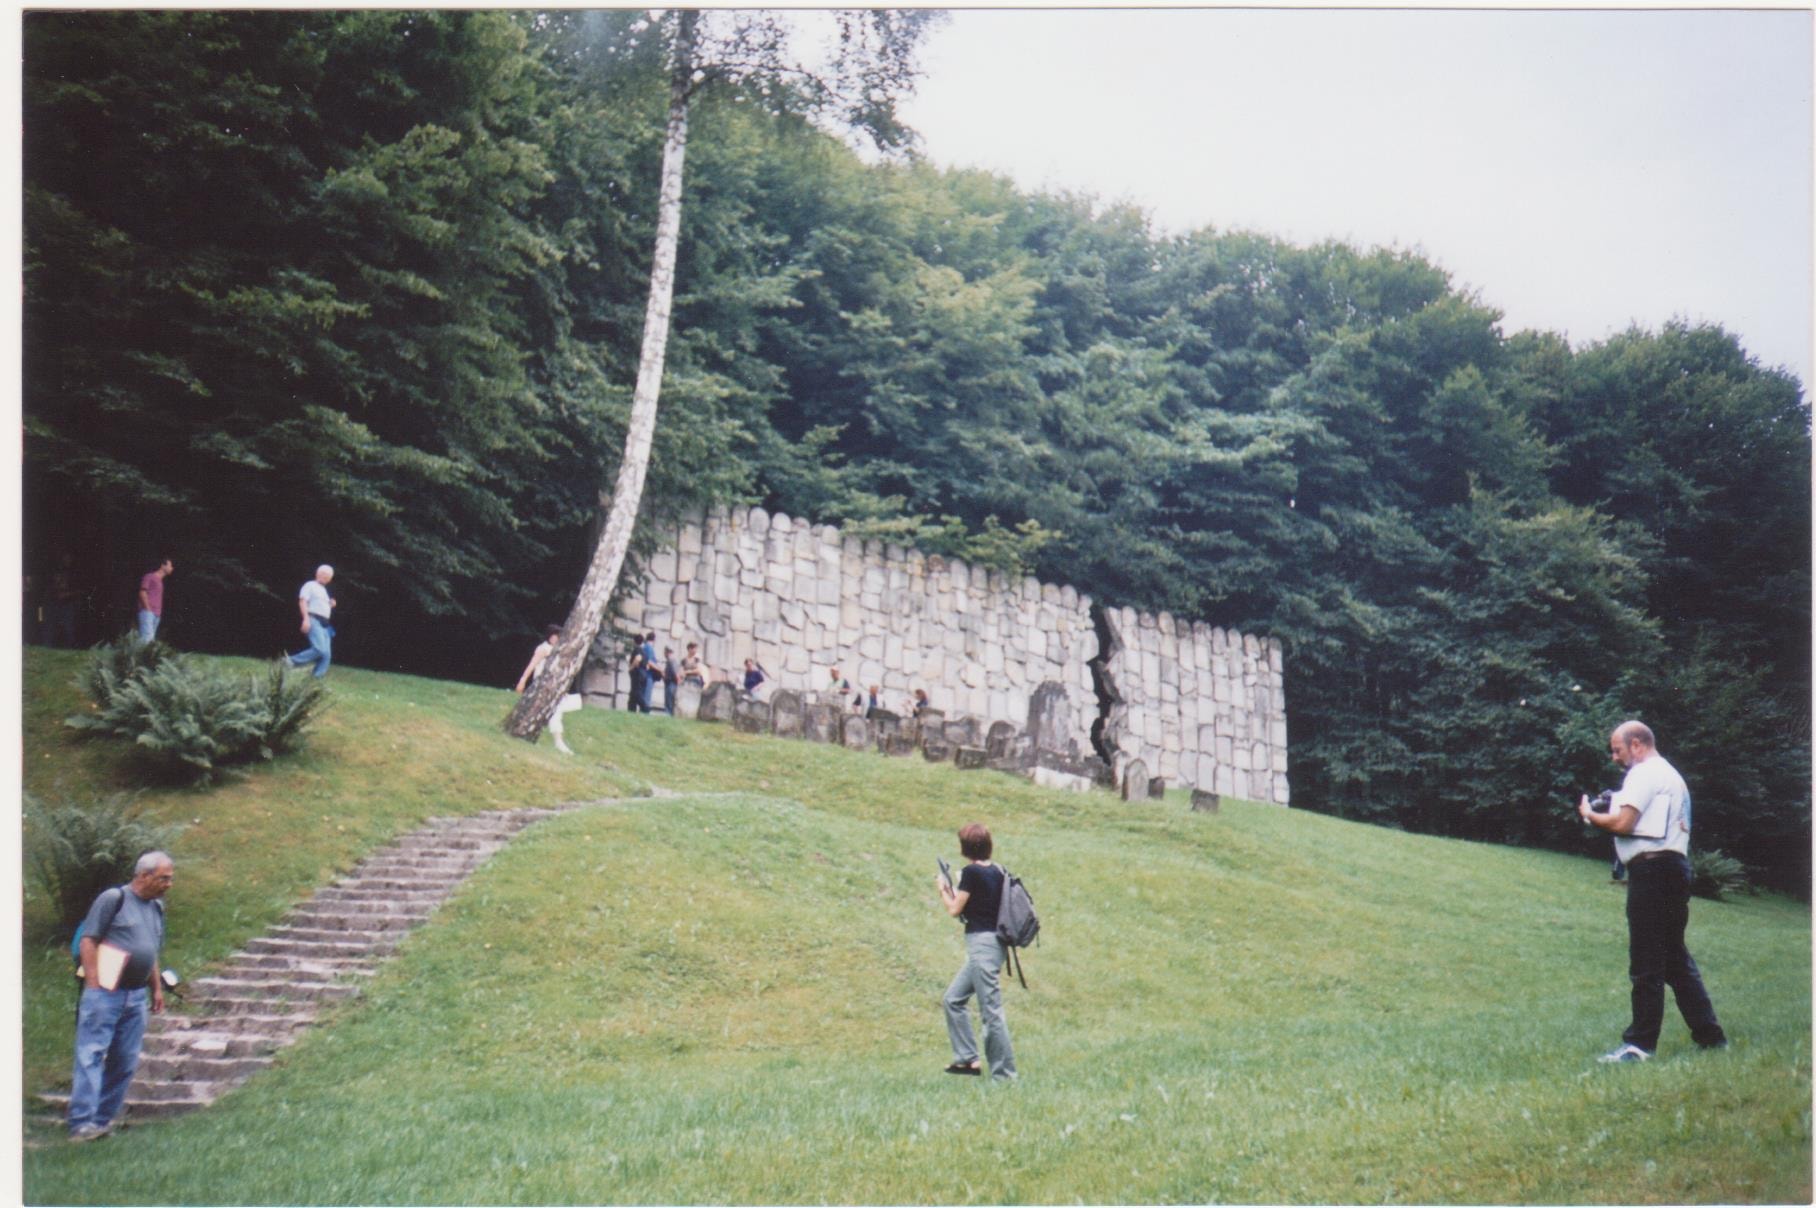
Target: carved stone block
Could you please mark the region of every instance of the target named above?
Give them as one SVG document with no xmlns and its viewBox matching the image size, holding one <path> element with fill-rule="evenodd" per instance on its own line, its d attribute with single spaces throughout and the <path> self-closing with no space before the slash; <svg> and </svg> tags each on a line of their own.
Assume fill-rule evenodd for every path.
<svg viewBox="0 0 1816 1208">
<path fill-rule="evenodd" d="M 775 692 L 770 700 L 771 718 L 771 730 L 778 737 L 801 737 L 803 723 L 803 702 L 799 691 L 783 689 Z"/>
<path fill-rule="evenodd" d="M 733 720 L 734 727 L 740 732 L 751 734 L 766 734 L 770 732 L 772 723 L 771 705 L 767 702 L 748 698 L 738 701 Z"/>
<path fill-rule="evenodd" d="M 728 722 L 734 720 L 739 692 L 730 682 L 719 681 L 708 685 L 701 695 L 698 710 L 698 720 L 712 722 Z"/>
</svg>

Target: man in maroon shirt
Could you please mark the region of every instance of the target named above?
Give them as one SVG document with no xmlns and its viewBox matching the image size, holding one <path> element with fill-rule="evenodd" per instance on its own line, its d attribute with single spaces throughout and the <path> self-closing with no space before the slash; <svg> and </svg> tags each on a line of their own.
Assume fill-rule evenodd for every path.
<svg viewBox="0 0 1816 1208">
<path fill-rule="evenodd" d="M 142 642 L 151 642 L 155 637 L 162 617 L 164 581 L 175 569 L 172 560 L 166 557 L 160 560 L 158 567 L 143 576 L 138 587 L 138 632 Z"/>
</svg>

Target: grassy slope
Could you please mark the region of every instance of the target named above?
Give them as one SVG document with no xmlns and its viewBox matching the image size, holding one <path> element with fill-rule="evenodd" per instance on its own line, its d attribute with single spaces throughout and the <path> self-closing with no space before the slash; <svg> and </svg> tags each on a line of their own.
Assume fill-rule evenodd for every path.
<svg viewBox="0 0 1816 1208">
<path fill-rule="evenodd" d="M 1619 897 L 1600 862 L 1412 836 L 1236 802 L 1217 816 L 1044 792 L 1007 777 L 737 735 L 723 728 L 589 711 L 569 720 L 574 764 L 497 736 L 505 693 L 336 670 L 343 700 L 308 757 L 212 794 L 159 801 L 207 818 L 186 836 L 171 932 L 192 965 L 245 934 L 362 848 L 425 814 L 507 800 L 601 797 L 638 777 L 698 795 L 583 810 L 532 828 L 474 878 L 334 1026 L 314 1029 L 278 1066 L 205 1113 L 80 1150 L 54 1144 L 26 1153 L 26 1197 L 33 1202 L 888 1202 L 1113 1201 L 1735 1202 L 1810 1199 L 1810 937 L 1808 908 L 1776 898 L 1695 904 L 1690 938 L 1735 1044 L 1726 1054 L 1696 1054 L 1673 1015 L 1658 1060 L 1638 1069 L 1593 1064 L 1625 1022 L 1624 933 Z M 986 819 L 1042 909 L 1045 943 L 1028 959 L 1032 990 L 1007 992 L 1023 1082 L 1005 1089 L 949 1077 L 937 998 L 961 957 L 957 935 L 933 904 L 933 859 L 968 819 Z M 36 696 L 58 681 L 28 660 L 27 763 L 50 743 L 73 774 L 95 778 L 97 753 L 47 736 Z M 28 1086 L 65 1059 L 68 1025 L 27 1030 Z M 29 963 L 28 1001 L 68 1013 L 58 962 Z M 232 839 L 234 814 L 285 810 L 281 844 Z M 275 866 L 264 881 L 205 877 L 250 858 Z M 417 733 L 396 752 L 389 720 L 403 715 Z"/>
</svg>

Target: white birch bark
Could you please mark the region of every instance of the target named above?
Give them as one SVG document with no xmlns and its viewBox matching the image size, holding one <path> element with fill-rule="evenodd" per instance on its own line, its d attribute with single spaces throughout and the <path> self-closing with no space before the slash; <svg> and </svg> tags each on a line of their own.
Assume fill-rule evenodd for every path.
<svg viewBox="0 0 1816 1208">
<path fill-rule="evenodd" d="M 514 736 L 534 742 L 579 672 L 623 568 L 643 493 L 655 429 L 669 328 L 680 223 L 689 106 L 693 87 L 698 12 L 679 13 L 675 55 L 670 72 L 670 103 L 661 172 L 658 217 L 640 359 L 623 456 L 606 521 L 581 588 L 563 628 L 561 641 L 505 722 L 505 730 Z"/>
</svg>

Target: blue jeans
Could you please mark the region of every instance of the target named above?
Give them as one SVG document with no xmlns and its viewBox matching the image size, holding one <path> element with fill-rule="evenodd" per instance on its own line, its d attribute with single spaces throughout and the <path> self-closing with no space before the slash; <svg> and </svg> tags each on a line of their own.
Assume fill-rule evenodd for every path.
<svg viewBox="0 0 1816 1208">
<path fill-rule="evenodd" d="M 320 617 L 312 617 L 308 634 L 309 648 L 288 657 L 290 665 L 300 667 L 315 663 L 314 677 L 319 678 L 327 674 L 331 661 L 331 641 L 334 629 Z"/>
<path fill-rule="evenodd" d="M 992 1077 L 1000 1079 L 1014 1079 L 1017 1073 L 1003 1008 L 1000 975 L 1005 959 L 1004 949 L 994 932 L 974 932 L 965 935 L 967 960 L 945 992 L 944 1007 L 955 1063 L 968 1065 L 978 1061 L 978 1051 L 967 1007 L 970 998 L 975 994 L 983 1024 L 985 1045 Z"/>
<path fill-rule="evenodd" d="M 138 631 L 139 637 L 142 642 L 148 643 L 155 639 L 156 633 L 161 619 L 159 615 L 147 610 L 139 610 L 137 614 Z"/>
<path fill-rule="evenodd" d="M 149 989 L 107 991 L 99 988 L 84 988 L 81 995 L 76 1028 L 73 1074 L 67 1122 L 71 1132 L 84 1125 L 107 1126 L 118 1116 L 138 1064 L 148 1011 Z"/>
</svg>

